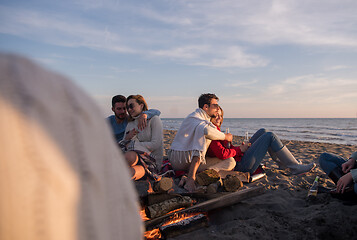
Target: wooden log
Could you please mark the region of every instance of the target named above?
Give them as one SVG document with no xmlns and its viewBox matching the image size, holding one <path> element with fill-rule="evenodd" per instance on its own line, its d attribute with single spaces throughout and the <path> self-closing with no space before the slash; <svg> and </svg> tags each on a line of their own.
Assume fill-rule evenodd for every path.
<svg viewBox="0 0 357 240">
<path fill-rule="evenodd" d="M 220 176 L 218 172 L 212 169 L 208 169 L 204 171 L 197 174 L 196 177 L 196 181 L 199 185 L 203 186 L 207 186 L 212 183 L 217 182 L 220 178 Z"/>
<path fill-rule="evenodd" d="M 220 179 L 220 180 L 207 186 L 207 194 L 214 194 L 218 192 L 219 192 L 219 191 L 221 188 L 223 184 L 222 179 Z"/>
<path fill-rule="evenodd" d="M 159 227 L 159 229 L 164 239 L 172 238 L 195 230 L 199 229 L 208 225 L 208 221 L 207 217 L 203 214 L 199 214 L 189 218 L 181 220 L 181 221 L 167 225 Z"/>
<path fill-rule="evenodd" d="M 138 194 L 140 198 L 148 196 L 149 192 L 152 191 L 151 184 L 150 182 L 145 180 L 145 181 L 144 180 L 140 181 L 135 181 L 134 183 Z"/>
<path fill-rule="evenodd" d="M 171 199 L 155 204 L 146 207 L 145 210 L 146 214 L 148 218 L 156 218 L 166 214 L 167 213 L 176 209 L 184 207 L 188 207 L 192 205 L 193 201 L 190 197 L 186 196 L 182 196 L 184 197 L 178 197 Z"/>
<path fill-rule="evenodd" d="M 241 190 L 231 193 L 224 194 L 223 196 L 212 199 L 206 201 L 187 208 L 180 211 L 178 213 L 193 212 L 207 212 L 214 209 L 230 206 L 244 200 L 264 193 L 264 187 L 258 186 L 259 187 L 254 187 Z M 153 228 L 171 217 L 176 213 L 171 213 L 157 218 L 145 221 L 145 225 L 148 230 Z"/>
<path fill-rule="evenodd" d="M 243 187 L 243 184 L 241 180 L 236 176 L 232 175 L 227 175 L 226 178 L 223 179 L 223 183 L 224 189 L 228 192 L 234 192 L 238 190 L 239 188 Z"/>
<path fill-rule="evenodd" d="M 179 197 L 181 197 L 181 195 L 177 194 L 158 193 L 157 193 L 152 193 L 147 196 L 146 205 L 147 206 L 155 204 L 168 200 Z"/>
<path fill-rule="evenodd" d="M 162 179 L 154 184 L 154 191 L 157 192 L 166 192 L 171 189 L 172 189 L 173 185 L 173 180 L 172 178 L 164 177 Z"/>
<path fill-rule="evenodd" d="M 221 178 L 225 178 L 228 175 L 233 175 L 238 177 L 242 182 L 249 183 L 250 181 L 249 182 L 250 177 L 250 173 L 248 172 L 232 171 L 228 171 L 222 170 L 218 172 L 220 173 L 219 174 Z"/>
</svg>

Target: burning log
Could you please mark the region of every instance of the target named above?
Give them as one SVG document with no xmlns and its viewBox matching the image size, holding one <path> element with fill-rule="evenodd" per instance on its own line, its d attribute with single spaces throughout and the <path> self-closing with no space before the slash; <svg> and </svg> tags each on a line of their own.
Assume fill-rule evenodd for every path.
<svg viewBox="0 0 357 240">
<path fill-rule="evenodd" d="M 187 196 L 182 196 L 184 197 L 178 197 L 171 199 L 155 204 L 146 207 L 145 211 L 148 218 L 156 218 L 164 215 L 169 212 L 179 208 L 187 207 L 191 206 L 193 202 L 191 198 Z"/>
<path fill-rule="evenodd" d="M 196 230 L 200 228 L 205 227 L 208 225 L 208 220 L 205 214 L 199 214 L 194 216 L 193 216 L 168 225 L 161 226 L 159 229 L 164 239 L 176 237 L 176 236 Z"/>
<path fill-rule="evenodd" d="M 264 187 L 254 187 L 237 191 L 232 193 L 226 194 L 220 197 L 214 198 L 187 208 L 179 211 L 179 213 L 192 212 L 207 212 L 211 210 L 223 207 L 230 206 L 248 198 L 250 198 L 262 194 L 264 191 Z M 170 213 L 160 217 L 153 219 L 145 221 L 146 229 L 151 229 L 166 220 L 171 217 L 175 214 L 177 214 L 177 212 L 173 213 Z"/>
<path fill-rule="evenodd" d="M 218 172 L 212 169 L 208 169 L 204 171 L 199 173 L 196 177 L 196 181 L 199 185 L 203 186 L 207 186 L 212 183 L 217 182 L 220 178 L 220 176 Z"/>
<path fill-rule="evenodd" d="M 228 192 L 234 192 L 238 190 L 239 188 L 243 187 L 243 183 L 242 182 L 237 176 L 231 175 L 227 175 L 223 180 L 224 189 Z"/>
</svg>

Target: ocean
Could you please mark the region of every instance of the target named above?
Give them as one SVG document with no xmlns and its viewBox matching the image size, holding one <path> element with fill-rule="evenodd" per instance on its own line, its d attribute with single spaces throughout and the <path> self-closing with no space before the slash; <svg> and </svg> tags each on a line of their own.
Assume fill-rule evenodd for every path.
<svg viewBox="0 0 357 240">
<path fill-rule="evenodd" d="M 225 131 L 228 127 L 231 134 L 238 136 L 244 136 L 247 131 L 250 138 L 259 128 L 265 128 L 277 134 L 278 137 L 285 140 L 294 140 L 316 142 L 330 143 L 350 145 L 357 145 L 357 118 L 224 118 L 224 121 L 220 130 Z M 164 129 L 171 130 L 178 130 L 184 118 L 162 118 Z"/>
</svg>

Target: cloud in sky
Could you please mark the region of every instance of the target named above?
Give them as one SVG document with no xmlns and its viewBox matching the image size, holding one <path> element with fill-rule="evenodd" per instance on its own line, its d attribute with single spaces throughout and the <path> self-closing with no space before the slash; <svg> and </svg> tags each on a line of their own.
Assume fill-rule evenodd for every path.
<svg viewBox="0 0 357 240">
<path fill-rule="evenodd" d="M 135 1 L 105 0 L 101 1 L 85 0 L 50 2 L 42 0 L 34 1 L 14 1 L 0 3 L 0 29 L 2 50 L 25 51 L 27 55 L 71 77 L 94 96 L 109 96 L 118 91 L 129 94 L 134 88 L 125 83 L 136 83 L 139 91 L 153 99 L 157 99 L 159 93 L 167 98 L 174 99 L 169 92 L 175 89 L 175 96 L 182 95 L 182 107 L 177 106 L 175 111 L 160 101 L 154 100 L 158 107 L 167 110 L 167 116 L 177 116 L 196 104 L 189 104 L 200 92 L 213 91 L 221 95 L 221 103 L 226 102 L 230 109 L 225 113 L 232 116 L 237 114 L 233 105 L 237 103 L 251 104 L 246 108 L 247 116 L 290 116 L 285 105 L 289 102 L 291 110 L 295 106 L 301 116 L 310 116 L 312 111 L 305 111 L 298 106 L 303 105 L 312 109 L 311 103 L 318 105 L 322 116 L 327 116 L 330 108 L 338 103 L 341 109 L 345 109 L 345 116 L 355 116 L 348 113 L 357 111 L 350 102 L 357 102 L 357 98 L 353 91 L 356 87 L 357 72 L 353 67 L 357 62 L 356 52 L 357 46 L 357 2 L 348 0 L 337 1 L 283 0 L 262 1 L 258 0 L 242 1 L 227 0 L 217 1 Z M 33 43 L 46 47 L 46 52 L 36 52 Z M 268 111 L 262 105 L 269 104 L 275 108 Z M 19 43 L 6 41 L 11 37 L 16 37 Z M 102 97 L 97 101 L 104 101 Z"/>
</svg>

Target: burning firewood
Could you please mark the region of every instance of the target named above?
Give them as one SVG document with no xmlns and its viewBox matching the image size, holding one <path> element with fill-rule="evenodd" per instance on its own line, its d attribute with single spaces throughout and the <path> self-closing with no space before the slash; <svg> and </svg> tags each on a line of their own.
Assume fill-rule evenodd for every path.
<svg viewBox="0 0 357 240">
<path fill-rule="evenodd" d="M 243 184 L 241 180 L 236 176 L 232 175 L 227 175 L 226 178 L 223 179 L 223 185 L 225 190 L 229 192 L 234 192 L 238 190 L 239 188 L 243 186 Z"/>
<path fill-rule="evenodd" d="M 165 239 L 172 238 L 176 236 L 196 230 L 200 228 L 205 227 L 208 225 L 208 220 L 205 214 L 198 214 L 193 216 L 179 221 L 168 225 L 161 226 L 159 229 L 162 235 Z"/>
<path fill-rule="evenodd" d="M 208 186 L 209 184 L 217 182 L 220 178 L 220 176 L 218 172 L 212 169 L 208 169 L 204 171 L 197 174 L 196 179 L 196 181 L 199 185 L 204 186 Z"/>
<path fill-rule="evenodd" d="M 179 197 L 171 199 L 155 204 L 148 206 L 145 210 L 147 217 L 151 218 L 156 218 L 166 214 L 167 213 L 174 210 L 179 208 L 188 207 L 192 205 L 193 201 L 190 197 L 186 196 L 182 196 L 184 197 Z"/>
</svg>

